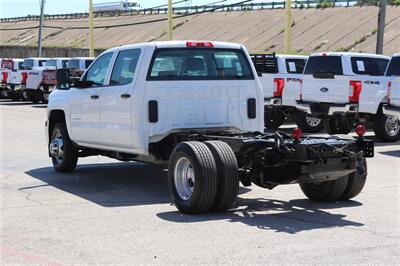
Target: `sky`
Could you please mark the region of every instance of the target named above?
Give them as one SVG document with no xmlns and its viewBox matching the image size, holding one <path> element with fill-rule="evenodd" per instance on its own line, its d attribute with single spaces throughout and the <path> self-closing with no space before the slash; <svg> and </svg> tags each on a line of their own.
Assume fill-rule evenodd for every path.
<svg viewBox="0 0 400 266">
<path fill-rule="evenodd" d="M 38 15 L 40 11 L 40 0 L 0 0 L 0 17 L 2 18 L 23 16 L 30 15 Z M 88 8 L 88 0 L 46 0 L 45 10 L 45 14 L 55 14 L 72 13 L 87 12 Z M 137 0 L 142 7 L 152 7 L 165 4 L 169 1 L 166 0 Z M 216 0 L 192 0 L 192 5 L 202 5 L 218 1 Z M 118 1 L 116 0 L 93 0 L 94 4 L 98 3 L 111 2 Z M 231 3 L 240 2 L 240 0 L 227 0 L 226 3 Z"/>
</svg>

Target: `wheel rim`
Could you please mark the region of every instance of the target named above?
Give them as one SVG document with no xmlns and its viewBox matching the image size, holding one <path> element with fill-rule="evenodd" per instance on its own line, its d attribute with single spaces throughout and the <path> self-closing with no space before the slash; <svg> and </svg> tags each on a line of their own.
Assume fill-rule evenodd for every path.
<svg viewBox="0 0 400 266">
<path fill-rule="evenodd" d="M 396 136 L 399 132 L 400 128 L 399 121 L 396 117 L 388 117 L 386 120 L 385 124 L 385 128 L 388 135 L 394 137 L 392 136 Z"/>
<path fill-rule="evenodd" d="M 188 200 L 192 196 L 194 188 L 195 182 L 195 178 L 194 171 L 189 160 L 187 158 L 183 157 L 182 156 L 177 162 L 175 166 L 174 173 L 174 179 L 176 190 L 179 196 L 182 200 Z"/>
<path fill-rule="evenodd" d="M 50 145 L 50 153 L 51 155 L 59 164 L 62 163 L 63 159 L 63 141 L 62 137 L 60 133 L 58 133 L 51 142 Z"/>
<path fill-rule="evenodd" d="M 8 97 L 8 94 L 6 90 L 2 90 L 1 93 L 2 96 L 4 97 Z"/>
<path fill-rule="evenodd" d="M 322 119 L 319 118 L 306 115 L 306 121 L 308 125 L 312 127 L 316 127 L 319 126 L 320 122 L 321 124 Z"/>
<path fill-rule="evenodd" d="M 44 100 L 47 101 L 48 101 L 49 95 L 49 93 L 44 93 L 43 96 Z"/>
</svg>

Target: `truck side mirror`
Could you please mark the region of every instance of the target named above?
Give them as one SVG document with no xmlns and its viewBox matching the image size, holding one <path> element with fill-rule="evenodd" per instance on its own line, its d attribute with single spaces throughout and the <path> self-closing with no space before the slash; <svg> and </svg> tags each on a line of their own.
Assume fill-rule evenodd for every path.
<svg viewBox="0 0 400 266">
<path fill-rule="evenodd" d="M 68 90 L 71 86 L 70 74 L 69 69 L 59 69 L 57 70 L 56 71 L 56 77 L 57 81 L 56 86 L 57 84 L 57 89 Z"/>
</svg>

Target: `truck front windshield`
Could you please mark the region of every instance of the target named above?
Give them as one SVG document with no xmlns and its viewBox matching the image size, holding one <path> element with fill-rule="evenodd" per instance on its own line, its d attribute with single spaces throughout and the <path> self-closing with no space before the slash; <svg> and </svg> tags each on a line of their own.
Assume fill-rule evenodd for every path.
<svg viewBox="0 0 400 266">
<path fill-rule="evenodd" d="M 245 80 L 254 79 L 249 62 L 249 61 L 242 50 L 234 49 L 197 48 L 171 48 L 167 49 L 160 49 L 156 50 L 148 75 L 148 80 Z"/>
</svg>

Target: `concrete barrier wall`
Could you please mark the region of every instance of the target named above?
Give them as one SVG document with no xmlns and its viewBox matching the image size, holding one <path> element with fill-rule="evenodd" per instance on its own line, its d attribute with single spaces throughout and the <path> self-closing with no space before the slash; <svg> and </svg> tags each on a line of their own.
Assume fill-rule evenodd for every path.
<svg viewBox="0 0 400 266">
<path fill-rule="evenodd" d="M 0 58 L 18 58 L 37 57 L 37 48 L 28 46 L 0 46 Z M 88 56 L 90 52 L 86 49 L 74 48 L 50 47 L 44 47 L 42 51 L 42 57 L 77 57 Z M 96 56 L 104 50 L 96 50 L 95 52 Z"/>
<path fill-rule="evenodd" d="M 340 7 L 320 9 L 293 9 L 292 42 L 293 52 L 307 54 L 312 52 L 329 51 L 375 52 L 378 8 L 374 7 Z M 236 42 L 244 44 L 250 52 L 284 52 L 284 9 L 279 9 L 269 10 L 239 11 L 205 13 L 187 17 L 182 17 L 174 20 L 174 39 L 179 40 L 210 40 Z M 95 47 L 103 49 L 128 44 L 152 41 L 162 41 L 167 39 L 167 26 L 165 13 L 157 15 L 141 15 L 103 18 L 95 18 Z M 81 19 L 57 20 L 45 21 L 43 45 L 49 47 L 67 47 L 88 48 L 88 18 Z M 0 23 L 0 45 L 14 45 L 37 46 L 37 21 L 11 23 Z M 384 53 L 388 55 L 400 52 L 400 7 L 387 7 Z M 67 48 L 63 50 L 55 50 L 59 56 L 63 56 L 76 50 Z"/>
</svg>

